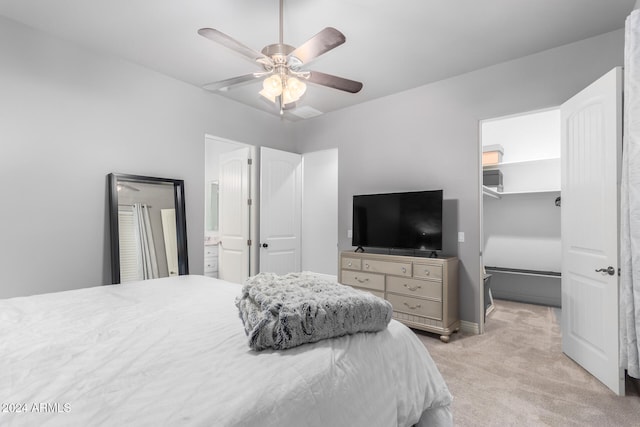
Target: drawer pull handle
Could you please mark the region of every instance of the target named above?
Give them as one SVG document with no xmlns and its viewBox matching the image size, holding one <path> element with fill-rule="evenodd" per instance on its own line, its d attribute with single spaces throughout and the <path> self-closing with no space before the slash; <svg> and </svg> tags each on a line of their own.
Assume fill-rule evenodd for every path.
<svg viewBox="0 0 640 427">
<path fill-rule="evenodd" d="M 365 264 L 365 268 L 369 269 L 369 264 Z"/>
<path fill-rule="evenodd" d="M 421 308 L 421 305 L 419 304 L 415 306 L 412 306 L 406 302 L 404 302 L 404 305 L 408 307 L 411 310 L 415 310 Z"/>
<path fill-rule="evenodd" d="M 429 270 L 425 270 L 425 275 L 428 276 L 430 275 L 430 271 Z"/>
<path fill-rule="evenodd" d="M 421 289 L 421 287 L 422 286 L 418 285 L 412 287 L 405 283 L 404 286 L 404 287 L 409 289 L 411 291 L 415 291 L 419 289 Z"/>
<path fill-rule="evenodd" d="M 348 266 L 351 267 L 352 266 L 352 262 L 348 262 Z"/>
<path fill-rule="evenodd" d="M 360 283 L 364 283 L 369 281 L 369 279 L 367 278 L 361 279 L 356 276 L 355 279 Z"/>
<path fill-rule="evenodd" d="M 401 269 L 403 273 L 406 273 L 407 269 L 406 271 L 406 267 L 402 267 L 402 269 Z"/>
</svg>

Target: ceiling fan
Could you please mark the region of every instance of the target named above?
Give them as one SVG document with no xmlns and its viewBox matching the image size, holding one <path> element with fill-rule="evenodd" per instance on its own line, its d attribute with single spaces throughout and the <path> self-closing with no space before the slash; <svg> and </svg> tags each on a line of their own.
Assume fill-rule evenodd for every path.
<svg viewBox="0 0 640 427">
<path fill-rule="evenodd" d="M 199 34 L 240 54 L 245 58 L 262 67 L 263 71 L 251 73 L 207 84 L 204 88 L 211 91 L 225 91 L 236 85 L 244 84 L 253 80 L 263 78 L 263 89 L 258 93 L 273 103 L 278 103 L 281 116 L 285 109 L 293 108 L 297 102 L 306 90 L 305 81 L 351 93 L 358 93 L 364 85 L 360 82 L 312 70 L 303 70 L 302 68 L 321 55 L 344 43 L 346 39 L 342 33 L 334 28 L 327 27 L 296 48 L 283 43 L 283 0 L 279 0 L 279 43 L 265 46 L 261 52 L 257 52 L 218 30 L 210 28 L 202 28 L 198 30 Z"/>
</svg>

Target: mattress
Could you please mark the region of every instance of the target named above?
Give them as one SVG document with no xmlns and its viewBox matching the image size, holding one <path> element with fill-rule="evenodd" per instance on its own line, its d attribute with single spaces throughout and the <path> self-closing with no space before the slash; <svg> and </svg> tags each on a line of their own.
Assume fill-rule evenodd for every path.
<svg viewBox="0 0 640 427">
<path fill-rule="evenodd" d="M 180 276 L 25 297 L 0 300 L 0 425 L 19 426 L 183 425 L 208 426 L 368 426 L 451 425 L 450 394 L 443 379 L 424 346 L 408 328 L 393 319 L 386 330 L 376 333 L 362 333 L 325 340 L 282 351 L 268 350 L 257 352 L 250 349 L 234 300 L 240 293 L 241 285 L 201 276 Z"/>
</svg>

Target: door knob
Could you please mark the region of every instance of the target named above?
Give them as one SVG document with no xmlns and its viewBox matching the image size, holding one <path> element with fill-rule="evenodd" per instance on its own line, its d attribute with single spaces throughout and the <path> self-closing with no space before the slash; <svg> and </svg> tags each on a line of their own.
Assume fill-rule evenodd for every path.
<svg viewBox="0 0 640 427">
<path fill-rule="evenodd" d="M 263 243 L 262 246 L 264 248 L 268 248 L 269 245 L 267 243 Z"/>
<path fill-rule="evenodd" d="M 595 271 L 597 272 L 606 273 L 612 276 L 615 274 L 615 270 L 613 266 L 608 266 L 610 267 L 597 269 Z"/>
</svg>

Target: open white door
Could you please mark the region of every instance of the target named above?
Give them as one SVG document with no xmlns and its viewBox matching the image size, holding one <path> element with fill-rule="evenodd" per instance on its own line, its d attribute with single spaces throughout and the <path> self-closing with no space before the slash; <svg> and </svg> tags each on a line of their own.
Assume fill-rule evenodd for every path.
<svg viewBox="0 0 640 427">
<path fill-rule="evenodd" d="M 278 274 L 283 274 L 300 271 L 301 261 L 301 230 L 302 188 L 301 169 L 302 155 L 261 147 L 260 174 L 260 272 L 272 272 Z"/>
<path fill-rule="evenodd" d="M 218 278 L 237 283 L 241 283 L 249 276 L 250 246 L 250 220 L 249 216 L 250 178 L 249 164 L 250 148 L 242 148 L 238 150 L 220 154 L 219 185 L 219 232 L 220 236 Z"/>
<path fill-rule="evenodd" d="M 562 350 L 569 356 L 617 394 L 624 395 L 624 372 L 619 366 L 618 318 L 619 306 L 618 252 L 619 186 L 621 155 L 622 105 L 622 70 L 617 67 L 562 105 L 562 206 L 561 217 L 562 253 Z"/>
</svg>

